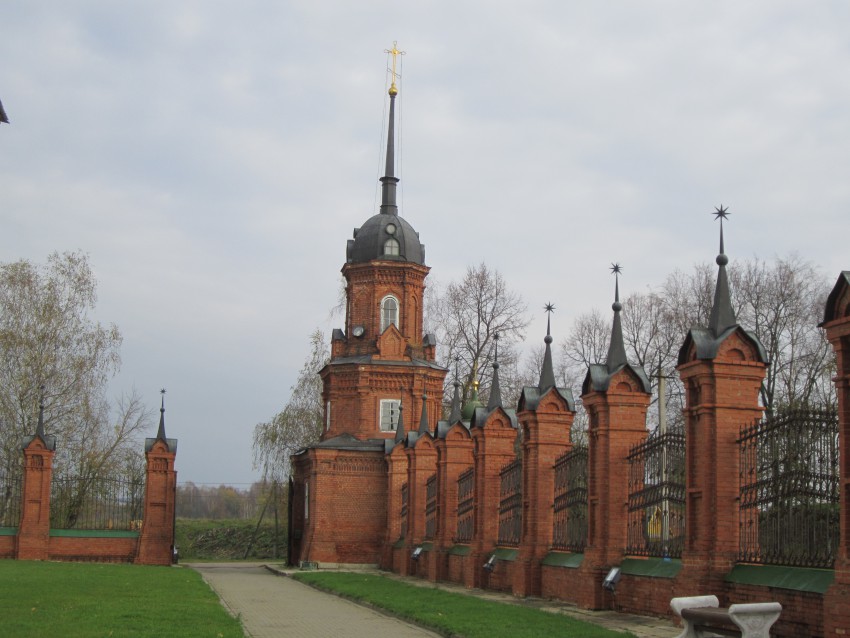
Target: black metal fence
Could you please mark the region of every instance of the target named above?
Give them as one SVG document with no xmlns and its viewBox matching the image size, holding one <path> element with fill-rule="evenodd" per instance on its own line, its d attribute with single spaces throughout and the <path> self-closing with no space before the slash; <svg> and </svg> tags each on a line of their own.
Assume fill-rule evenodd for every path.
<svg viewBox="0 0 850 638">
<path fill-rule="evenodd" d="M 669 432 L 664 434 L 654 434 L 645 441 L 633 447 L 628 456 L 629 472 L 628 525 L 627 553 L 631 555 L 680 558 L 684 544 L 685 522 L 685 435 L 679 432 Z"/>
<path fill-rule="evenodd" d="M 401 500 L 402 500 L 400 513 L 401 523 L 401 537 L 405 537 L 407 533 L 408 523 L 409 499 L 409 490 L 408 483 L 406 482 L 401 485 Z"/>
<path fill-rule="evenodd" d="M 518 459 L 504 466 L 500 472 L 500 496 L 498 536 L 497 545 L 502 546 L 518 546 L 521 538 L 522 512 L 522 462 Z"/>
<path fill-rule="evenodd" d="M 50 526 L 55 529 L 120 530 L 136 530 L 141 529 L 145 483 L 122 479 L 64 477 L 54 475 L 51 486 Z"/>
<path fill-rule="evenodd" d="M 587 513 L 588 491 L 587 487 L 588 465 L 588 451 L 586 446 L 577 446 L 557 459 L 555 463 L 555 481 L 553 535 L 553 549 L 582 553 L 587 543 L 588 520 Z"/>
<path fill-rule="evenodd" d="M 0 477 L 0 515 L 0 527 L 19 527 L 21 512 L 21 496 L 22 478 L 20 475 L 12 477 Z"/>
<path fill-rule="evenodd" d="M 784 412 L 742 428 L 739 439 L 740 463 L 739 560 L 743 562 L 826 568 L 833 567 L 839 538 L 838 418 L 834 410 L 800 409 Z"/>
<path fill-rule="evenodd" d="M 459 475 L 457 483 L 457 526 L 456 535 L 454 541 L 458 543 L 468 543 L 472 540 L 474 525 L 474 468 L 471 467 Z"/>
<path fill-rule="evenodd" d="M 431 540 L 435 538 L 437 525 L 438 509 L 437 475 L 435 473 L 428 478 L 426 482 L 425 528 L 425 539 Z"/>
</svg>

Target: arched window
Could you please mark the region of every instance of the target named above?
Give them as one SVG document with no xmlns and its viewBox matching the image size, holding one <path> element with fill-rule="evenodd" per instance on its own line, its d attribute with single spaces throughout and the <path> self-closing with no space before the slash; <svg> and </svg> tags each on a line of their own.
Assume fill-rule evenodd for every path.
<svg viewBox="0 0 850 638">
<path fill-rule="evenodd" d="M 399 243 L 395 238 L 387 239 L 384 245 L 384 255 L 399 256 Z"/>
<path fill-rule="evenodd" d="M 398 328 L 398 311 L 399 307 L 398 300 L 392 296 L 386 296 L 381 303 L 381 333 L 383 333 L 390 324 L 395 324 Z"/>
</svg>

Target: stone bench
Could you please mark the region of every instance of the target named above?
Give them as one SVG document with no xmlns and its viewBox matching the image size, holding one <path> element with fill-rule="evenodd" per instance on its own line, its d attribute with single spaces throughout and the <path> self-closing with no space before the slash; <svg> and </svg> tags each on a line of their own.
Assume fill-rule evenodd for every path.
<svg viewBox="0 0 850 638">
<path fill-rule="evenodd" d="M 714 635 L 729 636 L 740 636 L 744 638 L 769 638 L 772 625 L 778 620 L 782 608 L 779 602 L 738 604 L 732 605 L 728 608 L 720 608 L 718 598 L 712 596 L 684 597 L 671 599 L 671 607 L 678 616 L 682 618 L 685 630 L 676 638 L 701 638 Z"/>
</svg>

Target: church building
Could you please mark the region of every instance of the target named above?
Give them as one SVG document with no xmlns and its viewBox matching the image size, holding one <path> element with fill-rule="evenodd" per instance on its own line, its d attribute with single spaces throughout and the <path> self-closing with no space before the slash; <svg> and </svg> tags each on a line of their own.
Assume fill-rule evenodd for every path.
<svg viewBox="0 0 850 638">
<path fill-rule="evenodd" d="M 423 301 L 429 267 L 425 265 L 425 249 L 416 230 L 398 214 L 394 136 L 395 103 L 398 93 L 395 70 L 389 92 L 389 117 L 385 171 L 379 212 L 365 221 L 347 242 L 346 259 L 341 271 L 346 283 L 345 328 L 333 330 L 330 362 L 319 372 L 323 383 L 324 431 L 318 444 L 292 457 L 291 531 L 290 558 L 295 562 L 378 564 L 387 522 L 387 464 L 384 456 L 404 434 L 404 412 L 433 432 L 440 416 L 446 369 L 436 363 L 436 340 L 432 334 L 423 334 Z M 393 59 L 400 53 L 394 46 Z"/>
</svg>

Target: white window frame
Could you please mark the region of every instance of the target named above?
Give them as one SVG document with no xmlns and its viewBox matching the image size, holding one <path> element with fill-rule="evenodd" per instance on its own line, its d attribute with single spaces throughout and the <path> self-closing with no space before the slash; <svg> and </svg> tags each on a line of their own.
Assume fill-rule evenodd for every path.
<svg viewBox="0 0 850 638">
<path fill-rule="evenodd" d="M 380 316 L 381 328 L 380 332 L 382 333 L 389 327 L 390 323 L 394 324 L 398 329 L 399 325 L 400 303 L 397 297 L 393 295 L 387 295 L 382 300 L 380 306 Z M 395 315 L 392 321 L 387 322 L 385 318 L 385 313 L 386 305 L 391 299 L 395 304 Z"/>
<path fill-rule="evenodd" d="M 394 256 L 399 256 L 400 252 L 400 245 L 398 240 L 392 237 L 385 241 L 383 251 L 383 255 Z"/>
<path fill-rule="evenodd" d="M 381 399 L 379 404 L 378 425 L 380 430 L 384 432 L 391 432 L 396 431 L 398 423 L 400 399 Z M 392 416 L 393 422 L 390 424 L 390 410 L 392 410 Z M 386 424 L 384 419 L 385 409 L 387 418 Z"/>
</svg>

